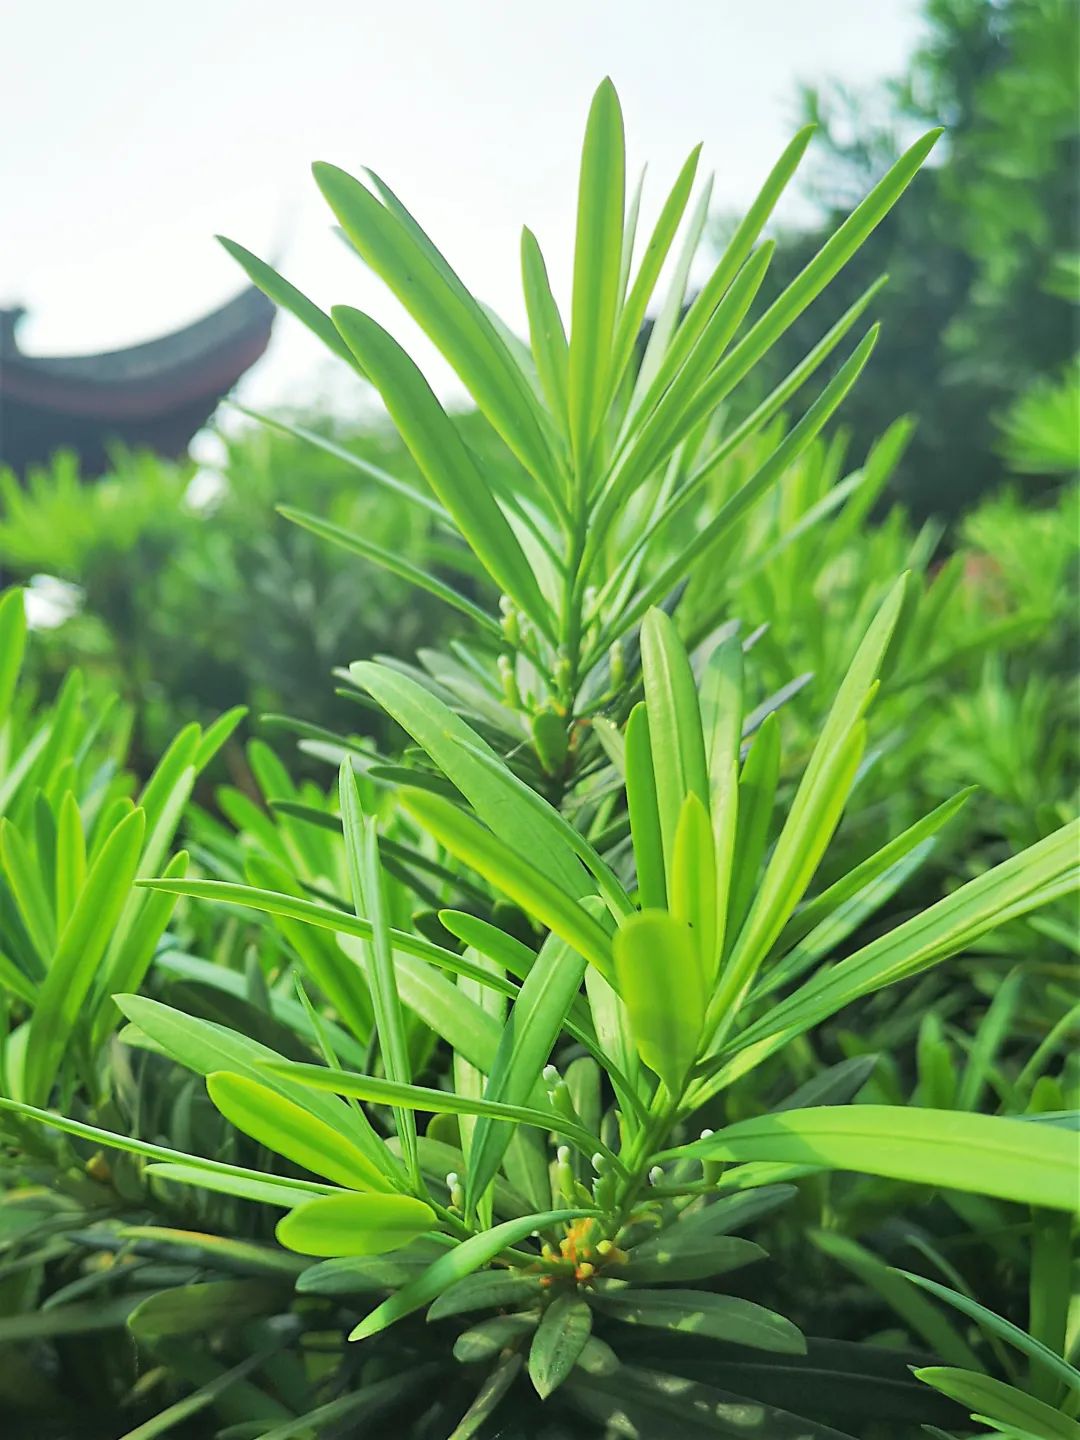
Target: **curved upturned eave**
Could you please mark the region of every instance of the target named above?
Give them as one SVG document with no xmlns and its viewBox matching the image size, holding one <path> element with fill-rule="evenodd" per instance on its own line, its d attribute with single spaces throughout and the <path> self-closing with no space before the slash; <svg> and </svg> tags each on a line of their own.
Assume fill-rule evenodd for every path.
<svg viewBox="0 0 1080 1440">
<path fill-rule="evenodd" d="M 8 352 L 0 360 L 0 394 L 5 404 L 21 403 L 43 409 L 113 421 L 163 414 L 206 397 L 224 395 L 263 353 L 270 339 L 275 307 L 261 292 L 251 287 L 209 315 L 175 332 L 125 349 L 94 355 L 66 357 L 35 356 Z"/>
</svg>

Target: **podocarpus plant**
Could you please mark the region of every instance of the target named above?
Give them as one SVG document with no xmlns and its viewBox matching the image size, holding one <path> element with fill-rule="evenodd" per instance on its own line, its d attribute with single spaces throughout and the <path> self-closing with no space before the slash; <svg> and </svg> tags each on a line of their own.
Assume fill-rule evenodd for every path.
<svg viewBox="0 0 1080 1440">
<path fill-rule="evenodd" d="M 120 997 L 130 1046 L 164 1053 L 201 1076 L 225 1120 L 284 1163 L 261 1166 L 119 1135 L 12 1100 L 4 1111 L 145 1158 L 147 1183 L 202 1188 L 282 1211 L 278 1239 L 306 1258 L 292 1324 L 313 1348 L 345 1318 L 357 1341 L 335 1378 L 356 1388 L 306 1413 L 295 1385 L 281 1435 L 338 1421 L 389 1399 L 415 1435 L 480 1434 L 511 1387 L 525 1433 L 529 1389 L 545 1398 L 545 1424 L 571 1414 L 584 1433 L 766 1434 L 824 1440 L 956 1416 L 872 1347 L 841 1347 L 845 1395 L 825 1403 L 797 1366 L 804 1346 L 821 1355 L 752 1279 L 721 1280 L 762 1255 L 732 1233 L 794 1197 L 793 1179 L 824 1186 L 838 1169 L 1064 1214 L 1070 1208 L 1076 1137 L 1053 1121 L 849 1102 L 868 1077 L 864 1062 L 819 1071 L 787 1101 L 762 1091 L 753 1113 L 733 1121 L 731 1087 L 772 1066 L 842 1008 L 926 970 L 1075 886 L 1076 827 L 1056 833 L 875 937 L 852 936 L 851 909 L 874 914 L 881 877 L 943 827 L 960 802 L 948 802 L 814 894 L 815 874 L 862 768 L 870 704 L 910 616 L 903 582 L 893 590 L 860 644 L 793 795 L 780 784 L 779 719 L 765 719 L 743 759 L 746 700 L 739 637 L 720 631 L 697 657 L 698 676 L 659 598 L 685 622 L 670 587 L 687 572 L 657 541 L 634 599 L 610 606 L 613 635 L 639 604 L 641 667 L 616 665 L 590 697 L 586 624 L 577 668 L 547 610 L 506 607 L 514 666 L 536 665 L 536 705 L 480 706 L 493 746 L 459 713 L 476 707 L 462 668 L 444 667 L 443 696 L 395 666 L 360 664 L 351 678 L 405 726 L 419 748 L 400 794 L 415 853 L 461 873 L 438 940 L 399 919 L 371 791 L 341 767 L 341 836 L 293 886 L 162 879 L 149 890 L 226 901 L 336 939 L 334 969 L 315 945 L 292 948 L 317 1003 L 305 1011 L 304 1047 L 322 1050 L 323 1065 L 300 1062 L 240 1031 L 141 996 Z M 532 573 L 488 543 L 504 522 L 528 557 L 542 553 L 536 513 L 562 513 L 538 477 L 496 490 L 479 523 L 471 510 L 483 481 L 441 468 L 453 451 L 430 400 L 390 341 L 367 324 L 339 316 L 430 469 L 424 471 L 497 583 Z M 489 373 L 463 353 L 472 342 L 491 360 L 491 329 L 389 196 L 385 219 L 358 200 L 378 239 L 387 226 L 453 312 L 424 311 L 505 422 Z M 652 473 L 639 455 L 621 513 L 667 514 L 688 485 L 684 517 L 702 493 L 676 469 Z M 685 346 L 655 403 L 681 418 L 695 371 L 676 389 L 712 322 L 680 339 L 679 291 L 668 327 L 669 347 Z M 450 1050 L 449 1073 L 428 1086 L 404 1019 L 411 1009 L 434 1025 Z M 523 934 L 463 909 L 457 894 L 487 886 L 512 901 L 534 927 Z M 603 189 L 613 98 L 605 87 L 594 110 L 585 210 Z M 764 464 L 765 476 L 735 495 L 740 514 L 826 418 L 814 410 Z M 588 465 L 567 471 L 563 506 L 581 489 L 590 519 L 602 514 L 612 470 L 594 489 Z M 443 1380 L 457 1370 L 476 1393 L 454 1411 L 460 1385 L 429 1407 L 416 1375 Z M 565 456 L 601 454 L 604 425 L 573 431 L 568 396 Z M 207 1298 L 148 1301 L 157 1317 L 206 1315 Z M 698 355 L 712 382 L 767 320 L 769 311 L 730 352 Z M 858 224 L 788 303 L 798 307 L 857 235 Z M 610 774 L 590 773 L 582 739 L 594 732 Z M 565 372 L 589 386 L 592 349 L 573 367 L 573 332 Z M 496 626 L 474 672 L 486 697 Z M 500 755 L 532 736 L 532 770 Z M 581 287 L 582 336 L 590 334 L 592 283 Z M 191 1398 L 212 1404 L 233 1370 Z M 230 1294 L 242 1318 L 267 1301 Z M 849 1395 L 871 1377 L 873 1409 Z M 542 734 L 551 714 L 566 748 Z M 568 781 L 590 800 L 566 806 Z M 395 251 L 380 245 L 380 265 L 393 272 Z M 326 317 L 305 314 L 334 343 Z"/>
<path fill-rule="evenodd" d="M 391 1251 L 401 1268 L 381 1270 L 394 1292 L 355 1324 L 352 1338 L 367 1341 L 423 1307 L 432 1320 L 455 1318 L 457 1359 L 495 1363 L 476 1400 L 476 1425 L 525 1362 L 535 1388 L 599 1420 L 621 1407 L 678 1414 L 678 1402 L 647 1367 L 616 1359 L 627 1325 L 685 1331 L 777 1354 L 802 1352 L 806 1341 L 783 1315 L 699 1284 L 757 1258 L 758 1249 L 723 1235 L 789 1196 L 792 1178 L 844 1169 L 1067 1211 L 1075 1205 L 1076 1134 L 1055 1124 L 931 1109 L 843 1104 L 866 1076 L 826 1072 L 794 1106 L 725 1126 L 721 1099 L 727 1087 L 843 1006 L 949 958 L 986 932 L 1075 887 L 1077 824 L 1057 833 L 836 962 L 805 971 L 800 945 L 952 812 L 946 806 L 801 908 L 800 904 L 851 790 L 865 743 L 867 715 L 903 604 L 902 582 L 871 625 L 830 711 L 770 854 L 766 852 L 777 768 L 777 725 L 765 725 L 740 770 L 741 649 L 730 640 L 714 651 L 699 693 L 685 652 L 663 612 L 651 611 L 643 631 L 644 702 L 630 714 L 622 755 L 632 827 L 632 857 L 615 870 L 454 715 L 395 672 L 365 667 L 365 683 L 410 691 L 435 736 L 431 749 L 459 801 L 429 788 L 403 791 L 404 808 L 451 853 L 552 932 L 538 953 L 462 911 L 441 916 L 470 946 L 464 956 L 388 926 L 375 821 L 363 814 L 350 765 L 342 767 L 341 804 L 354 910 L 221 882 L 161 880 L 150 889 L 242 903 L 334 931 L 370 987 L 383 1074 L 341 1069 L 328 1043 L 325 1066 L 289 1061 L 218 1026 L 211 1033 L 172 1009 L 130 996 L 118 1002 L 137 1028 L 132 1037 L 206 1073 L 211 1099 L 238 1128 L 321 1180 L 260 1174 L 96 1132 L 94 1138 L 149 1156 L 167 1176 L 282 1207 L 277 1237 L 290 1249 L 329 1260 L 302 1275 L 305 1294 L 372 1274 L 370 1256 Z M 402 1023 L 403 998 L 424 972 L 439 986 L 456 1055 L 452 1090 L 415 1085 Z M 436 1138 L 417 1133 L 416 1111 L 459 1117 Z M 735 1403 L 704 1386 L 683 1396 L 686 1425 L 704 1402 Z M 392 1111 L 393 1143 L 365 1112 L 338 1096 Z M 780 1435 L 800 1421 L 762 1404 L 758 1413 Z M 87 1135 L 79 1126 L 10 1101 L 5 1107 Z M 551 1055 L 580 1057 L 556 1068 Z"/>
<path fill-rule="evenodd" d="M 443 578 L 311 514 L 287 508 L 290 517 L 421 586 L 470 617 L 475 632 L 450 655 L 427 656 L 417 678 L 480 723 L 526 778 L 556 799 L 602 757 L 589 720 L 600 712 L 623 718 L 639 680 L 637 629 L 651 604 L 675 609 L 686 580 L 718 563 L 740 517 L 771 488 L 827 424 L 869 357 L 877 332 L 868 328 L 815 401 L 785 433 L 766 428 L 859 324 L 881 282 L 870 287 L 778 386 L 737 425 L 728 418 L 756 364 L 833 279 L 906 188 L 935 142 L 936 130 L 914 144 L 776 301 L 752 321 L 748 318 L 772 254 L 771 240 L 754 247 L 812 138 L 809 126 L 791 141 L 700 291 L 688 302 L 688 278 L 706 218 L 712 182 L 706 182 L 673 249 L 694 188 L 700 146 L 689 155 L 633 268 L 640 185 L 627 201 L 622 115 L 614 88 L 605 80 L 592 102 L 582 156 L 572 298 L 568 328 L 553 297 L 539 243 L 524 230 L 521 268 L 531 337 L 527 346 L 473 296 L 395 194 L 373 173 L 366 186 L 332 165 L 316 164 L 315 177 L 348 240 L 438 346 L 507 450 L 507 464 L 477 464 L 410 357 L 375 320 L 345 305 L 327 314 L 243 247 L 224 241 L 257 285 L 306 323 L 339 357 L 376 387 L 432 492 L 428 495 L 368 465 L 367 477 L 424 507 L 457 544 L 440 550 L 440 559 L 483 586 L 477 600 Z M 743 441 L 763 436 L 751 473 L 717 504 L 713 480 Z M 669 256 L 673 274 L 642 352 L 638 336 Z M 704 641 L 724 615 L 698 606 L 687 639 Z"/>
</svg>

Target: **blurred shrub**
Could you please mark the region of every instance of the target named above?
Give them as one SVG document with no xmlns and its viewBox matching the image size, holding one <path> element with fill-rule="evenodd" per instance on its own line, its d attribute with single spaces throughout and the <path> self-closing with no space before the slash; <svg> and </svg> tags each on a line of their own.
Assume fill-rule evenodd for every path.
<svg viewBox="0 0 1080 1440">
<path fill-rule="evenodd" d="M 780 290 L 809 258 L 871 176 L 899 154 L 911 133 L 931 123 L 947 126 L 939 152 L 912 185 L 907 201 L 888 216 L 828 294 L 773 353 L 774 374 L 782 375 L 822 324 L 836 318 L 873 279 L 887 272 L 890 281 L 875 304 L 883 324 L 882 344 L 844 412 L 863 450 L 901 408 L 918 414 L 921 425 L 894 486 L 916 514 L 955 515 L 1001 478 L 999 419 L 1017 397 L 1046 376 L 1055 377 L 1055 390 L 1039 385 L 1009 422 L 1006 454 L 1013 465 L 1016 441 L 1034 424 L 1053 426 L 1055 441 L 1027 446 L 1025 461 L 1014 466 L 1031 479 L 1076 470 L 1078 446 L 1075 373 L 1061 374 L 1076 352 L 1076 264 L 1071 258 L 1080 221 L 1080 5 L 1068 0 L 924 0 L 925 37 L 904 75 L 872 92 L 854 92 L 834 83 L 804 92 L 803 112 L 821 127 L 814 150 L 823 157 L 813 187 L 824 216 L 820 230 L 787 237 L 780 245 L 768 282 Z"/>
<path fill-rule="evenodd" d="M 40 638 L 37 679 L 49 691 L 72 664 L 82 665 L 92 682 L 134 703 L 137 715 L 133 764 L 143 770 L 181 720 L 206 720 L 235 704 L 247 704 L 254 714 L 283 711 L 313 723 L 365 728 L 364 711 L 332 694 L 332 667 L 371 653 L 409 655 L 446 634 L 447 611 L 394 577 L 331 546 L 275 513 L 278 504 L 308 508 L 406 558 L 432 554 L 435 543 L 421 514 L 373 483 L 350 462 L 350 455 L 407 476 L 413 464 L 397 440 L 374 426 L 361 433 L 314 423 L 329 448 L 320 448 L 283 429 L 248 428 L 225 441 L 225 460 L 214 473 L 164 462 L 148 455 L 119 456 L 111 474 L 92 484 L 81 481 L 72 457 L 58 456 L 51 469 L 33 474 L 23 488 L 10 473 L 0 477 L 0 565 L 12 579 L 52 576 L 75 587 L 69 615 Z M 490 445 L 466 415 L 460 422 L 469 444 Z"/>
</svg>

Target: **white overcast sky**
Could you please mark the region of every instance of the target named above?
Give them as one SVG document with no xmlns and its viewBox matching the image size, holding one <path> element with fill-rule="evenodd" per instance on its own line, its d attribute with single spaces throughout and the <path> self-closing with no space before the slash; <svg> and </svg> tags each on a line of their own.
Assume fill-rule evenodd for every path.
<svg viewBox="0 0 1080 1440">
<path fill-rule="evenodd" d="M 155 0 L 0 0 L 0 303 L 19 300 L 31 309 L 20 336 L 25 349 L 42 353 L 92 352 L 148 338 L 195 319 L 238 288 L 239 273 L 211 237 L 222 231 L 264 256 L 278 253 L 284 273 L 324 306 L 341 301 L 366 308 L 408 343 L 440 390 L 453 394 L 442 369 L 391 299 L 334 236 L 307 167 L 314 158 L 378 170 L 412 209 L 472 288 L 514 324 L 522 320 L 517 245 L 522 221 L 538 232 L 560 296 L 568 284 L 579 145 L 592 89 L 610 73 L 624 103 L 631 171 L 649 161 L 645 222 L 694 142 L 705 141 L 705 164 L 716 171 L 714 207 L 729 211 L 746 202 L 796 126 L 796 84 L 832 76 L 860 86 L 900 71 L 920 32 L 917 0 L 373 0 Z M 339 412 L 352 392 L 301 326 L 280 320 L 270 353 L 245 384 L 244 397 L 255 405 L 300 405 L 331 393 Z"/>
</svg>

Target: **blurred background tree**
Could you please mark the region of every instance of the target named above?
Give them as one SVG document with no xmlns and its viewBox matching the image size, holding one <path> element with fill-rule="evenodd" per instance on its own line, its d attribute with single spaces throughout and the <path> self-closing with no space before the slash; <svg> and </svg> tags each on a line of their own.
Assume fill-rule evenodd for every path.
<svg viewBox="0 0 1080 1440">
<path fill-rule="evenodd" d="M 777 294 L 916 132 L 935 122 L 947 126 L 938 164 L 925 167 L 908 194 L 824 296 L 773 352 L 773 379 L 786 372 L 830 318 L 836 318 L 877 275 L 888 273 L 890 282 L 874 303 L 884 329 L 874 360 L 844 407 L 857 449 L 863 449 L 901 412 L 916 414 L 920 423 L 893 490 L 920 517 L 935 512 L 952 518 L 1014 468 L 1037 490 L 1051 476 L 1075 470 L 1080 419 L 1075 369 L 1078 225 L 1080 221 L 1080 7 L 1075 0 L 925 0 L 926 39 L 913 55 L 907 74 L 876 91 L 860 94 L 832 84 L 804 90 L 801 108 L 821 127 L 810 154 L 818 158 L 810 189 L 822 212 L 821 226 L 782 239 L 769 281 Z"/>
</svg>

